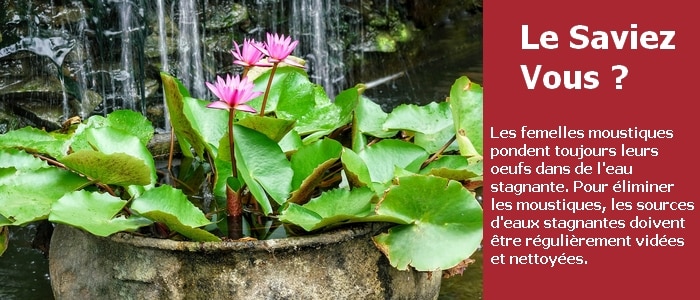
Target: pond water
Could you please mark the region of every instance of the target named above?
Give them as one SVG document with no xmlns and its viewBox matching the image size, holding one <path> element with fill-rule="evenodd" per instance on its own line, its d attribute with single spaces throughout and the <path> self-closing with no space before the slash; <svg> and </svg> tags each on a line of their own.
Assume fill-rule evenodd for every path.
<svg viewBox="0 0 700 300">
<path fill-rule="evenodd" d="M 448 96 L 450 87 L 459 76 L 465 75 L 477 83 L 482 83 L 482 57 L 480 20 L 465 19 L 445 20 L 429 39 L 423 42 L 425 46 L 414 56 L 419 63 L 411 63 L 407 59 L 401 68 L 387 68 L 380 72 L 361 72 L 354 78 L 356 82 L 371 82 L 378 78 L 394 78 L 380 83 L 376 81 L 366 92 L 367 96 L 379 103 L 386 109 L 390 109 L 401 103 L 428 103 L 434 101 L 443 101 Z M 33 299 L 52 299 L 47 259 L 37 250 L 32 249 L 31 242 L 36 227 L 31 225 L 24 228 L 12 228 L 10 247 L 0 259 L 0 299 L 6 300 Z M 459 299 L 463 300 L 482 299 L 483 290 L 482 277 L 482 253 L 478 250 L 472 258 L 477 261 L 460 275 L 443 280 L 439 300 Z M 379 64 L 384 63 L 381 55 L 365 57 Z"/>
</svg>

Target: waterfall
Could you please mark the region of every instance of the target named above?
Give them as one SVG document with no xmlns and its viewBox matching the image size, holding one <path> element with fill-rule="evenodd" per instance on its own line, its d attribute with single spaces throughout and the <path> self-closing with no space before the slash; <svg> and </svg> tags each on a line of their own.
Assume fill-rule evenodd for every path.
<svg viewBox="0 0 700 300">
<path fill-rule="evenodd" d="M 136 83 L 134 77 L 133 68 L 130 67 L 133 65 L 133 54 L 131 50 L 132 44 L 131 33 L 132 17 L 133 11 L 131 3 L 128 1 L 123 1 L 120 6 L 121 54 L 121 69 L 117 72 L 113 78 L 121 83 L 123 91 L 122 93 L 123 107 L 127 109 L 135 109 L 134 98 L 136 89 L 135 87 Z"/>
<path fill-rule="evenodd" d="M 179 64 L 179 70 L 178 75 L 183 84 L 188 88 L 193 97 L 198 97 L 202 98 L 206 96 L 205 80 L 202 59 L 202 48 L 201 41 L 204 37 L 199 30 L 198 9 L 196 0 L 180 0 L 179 9 L 179 20 L 178 24 L 179 32 L 178 44 Z"/>
<path fill-rule="evenodd" d="M 324 88 L 329 96 L 333 97 L 347 85 L 347 43 L 356 41 L 361 34 L 361 8 L 349 7 L 360 3 L 336 0 L 254 0 L 232 1 L 194 0 L 70 0 L 35 6 L 39 1 L 24 1 L 22 7 L 7 8 L 7 21 L 1 25 L 4 43 L 0 50 L 0 59 L 21 51 L 33 52 L 37 58 L 27 64 L 19 55 L 0 62 L 0 67 L 12 67 L 15 63 L 32 72 L 30 76 L 0 72 L 0 87 L 29 82 L 24 76 L 55 84 L 39 91 L 35 99 L 54 101 L 51 113 L 32 117 L 32 110 L 26 114 L 42 123 L 51 123 L 47 128 L 60 126 L 61 120 L 77 114 L 84 118 L 96 113 L 105 115 L 116 109 L 132 109 L 153 117 L 161 128 L 168 126 L 168 122 L 161 123 L 168 113 L 158 109 L 164 106 L 157 73 L 158 69 L 177 76 L 193 97 L 206 99 L 211 97 L 204 83 L 218 74 L 232 71 L 230 52 L 232 37 L 239 42 L 246 36 L 264 41 L 266 31 L 288 35 L 301 42 L 293 54 L 306 60 L 310 79 Z M 0 90 L 0 97 L 21 97 L 22 89 Z M 16 102 L 1 99 L 5 108 L 17 109 Z M 47 68 L 44 58 L 50 59 L 58 68 Z M 58 97 L 58 83 L 63 89 L 63 98 Z"/>
<path fill-rule="evenodd" d="M 167 41 L 166 21 L 165 8 L 165 0 L 157 0 L 157 5 L 158 35 L 158 47 L 160 56 L 161 64 L 161 71 L 170 72 L 169 63 Z M 163 95 L 163 108 L 164 124 L 164 128 L 166 132 L 171 129 L 167 104 L 165 99 L 165 95 Z"/>
<path fill-rule="evenodd" d="M 338 0 L 292 0 L 289 19 L 290 34 L 301 42 L 294 54 L 302 56 L 307 62 L 310 77 L 314 82 L 323 86 L 329 96 L 333 96 L 340 91 L 345 83 L 345 68 L 343 60 L 344 47 L 338 30 L 339 26 L 339 9 L 340 5 Z"/>
</svg>

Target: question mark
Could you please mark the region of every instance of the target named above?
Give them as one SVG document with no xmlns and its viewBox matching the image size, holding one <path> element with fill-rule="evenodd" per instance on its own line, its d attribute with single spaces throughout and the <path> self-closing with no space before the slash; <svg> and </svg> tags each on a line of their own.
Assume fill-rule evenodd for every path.
<svg viewBox="0 0 700 300">
<path fill-rule="evenodd" d="M 622 65 L 614 65 L 616 66 L 612 66 L 612 71 L 618 70 L 622 71 L 620 75 L 616 77 L 616 89 L 622 89 L 622 79 L 624 79 L 628 74 L 628 69 L 626 66 Z"/>
</svg>

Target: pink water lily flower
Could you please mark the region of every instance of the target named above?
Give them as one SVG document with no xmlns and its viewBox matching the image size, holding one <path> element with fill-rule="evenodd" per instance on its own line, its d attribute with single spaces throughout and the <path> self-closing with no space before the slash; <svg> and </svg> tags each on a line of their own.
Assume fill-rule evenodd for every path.
<svg viewBox="0 0 700 300">
<path fill-rule="evenodd" d="M 232 77 L 229 73 L 224 81 L 223 77 L 217 76 L 217 80 L 214 84 L 206 82 L 207 87 L 220 99 L 218 101 L 213 102 L 206 106 L 210 108 L 229 110 L 233 109 L 255 113 L 255 109 L 245 103 L 257 97 L 263 93 L 261 92 L 253 92 L 254 84 L 247 79 L 247 77 L 239 78 L 238 74 Z"/>
<path fill-rule="evenodd" d="M 264 53 L 268 58 L 267 60 L 272 63 L 284 62 L 290 65 L 298 67 L 303 68 L 304 66 L 287 57 L 293 52 L 298 43 L 297 39 L 292 42 L 291 37 L 285 37 L 285 35 L 282 35 L 267 33 L 267 40 L 264 44 L 264 47 L 260 47 L 259 45 L 254 45 L 257 49 Z"/>
<path fill-rule="evenodd" d="M 272 64 L 261 61 L 265 54 L 258 49 L 264 47 L 263 42 L 257 42 L 251 39 L 245 39 L 241 47 L 234 40 L 234 48 L 231 52 L 235 59 L 232 63 L 245 67 L 259 66 L 266 67 L 272 66 Z"/>
</svg>

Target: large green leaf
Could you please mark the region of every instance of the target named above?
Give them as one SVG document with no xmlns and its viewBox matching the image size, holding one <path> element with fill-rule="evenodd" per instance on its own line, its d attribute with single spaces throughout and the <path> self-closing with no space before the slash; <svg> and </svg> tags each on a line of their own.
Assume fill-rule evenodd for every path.
<svg viewBox="0 0 700 300">
<path fill-rule="evenodd" d="M 130 110 L 118 110 L 112 112 L 107 116 L 105 125 L 117 129 L 121 130 L 138 138 L 142 144 L 147 145 L 149 141 L 153 138 L 154 130 L 152 123 L 144 116 L 140 113 Z"/>
<path fill-rule="evenodd" d="M 102 236 L 108 236 L 114 233 L 122 231 L 132 231 L 144 226 L 152 224 L 152 221 L 142 217 L 136 216 L 126 217 L 117 215 L 123 208 L 127 202 L 111 195 L 102 193 L 83 191 L 76 191 L 65 195 L 58 200 L 54 205 L 49 216 L 49 221 L 69 225 L 83 229 L 95 235 Z"/>
<path fill-rule="evenodd" d="M 269 117 L 261 117 L 258 115 L 249 115 L 238 122 L 237 124 L 253 129 L 264 134 L 274 141 L 279 142 L 294 128 L 295 121 Z"/>
<path fill-rule="evenodd" d="M 292 187 L 293 193 L 288 202 L 303 204 L 312 193 L 316 187 L 322 180 L 325 173 L 340 157 L 343 146 L 338 142 L 331 139 L 323 139 L 304 146 L 292 155 L 291 160 L 291 166 L 294 172 L 292 180 Z"/>
<path fill-rule="evenodd" d="M 372 179 L 370 175 L 369 170 L 364 160 L 356 153 L 352 149 L 344 148 L 341 155 L 341 159 L 345 173 L 351 185 L 357 187 L 366 186 L 370 186 L 372 182 Z"/>
<path fill-rule="evenodd" d="M 313 85 L 308 79 L 308 76 L 304 70 L 296 67 L 285 66 L 281 66 L 276 70 L 269 93 L 265 111 L 266 113 L 277 112 L 280 100 L 286 97 L 297 97 L 302 98 L 311 96 Z M 256 77 L 254 81 L 255 86 L 252 90 L 256 91 L 265 92 L 271 72 L 271 68 L 267 68 L 260 76 Z M 264 94 L 247 103 L 259 112 Z M 279 114 L 276 116 L 286 119 L 294 119 L 284 117 Z M 297 98 L 293 98 L 289 100 L 294 100 Z"/>
<path fill-rule="evenodd" d="M 415 135 L 414 139 L 414 143 L 422 147 L 430 153 L 435 153 L 445 145 L 455 134 L 453 121 L 449 103 L 445 102 L 437 103 L 433 102 L 427 105 L 402 104 L 394 109 L 388 116 L 386 121 L 383 126 L 385 130 L 402 130 L 407 131 Z M 454 147 L 448 147 L 446 151 L 454 150 L 458 149 L 455 142 Z"/>
<path fill-rule="evenodd" d="M 381 183 L 385 183 L 391 180 L 395 172 L 396 167 L 404 169 L 410 172 L 417 173 L 422 163 L 428 157 L 428 153 L 421 147 L 405 141 L 389 139 L 386 139 L 368 147 L 357 154 L 366 162 L 372 182 Z"/>
<path fill-rule="evenodd" d="M 453 125 L 452 117 L 449 103 L 445 102 L 436 103 L 432 102 L 429 104 L 421 106 L 413 104 L 402 104 L 395 108 L 388 116 L 383 128 L 386 130 L 404 130 L 429 134 L 437 133 Z"/>
<path fill-rule="evenodd" d="M 113 184 L 122 186 L 137 185 L 149 185 L 151 182 L 151 171 L 144 161 L 140 159 L 124 153 L 118 153 L 106 154 L 101 152 L 90 150 L 81 150 L 68 155 L 60 161 L 70 169 L 86 176 L 92 180 L 106 184 Z"/>
<path fill-rule="evenodd" d="M 451 155 L 445 155 L 434 161 L 419 172 L 423 174 L 433 175 L 460 181 L 465 180 L 471 180 L 479 178 L 483 175 L 483 162 L 480 161 L 473 163 L 465 156 Z"/>
<path fill-rule="evenodd" d="M 360 220 L 372 214 L 372 207 L 371 203 L 375 193 L 367 188 L 358 188 L 351 190 L 343 189 L 339 188 L 322 193 L 319 197 L 312 199 L 306 204 L 302 206 L 292 203 L 280 216 L 281 221 L 298 225 L 308 231 L 315 230 L 330 225 L 337 224 L 347 221 Z"/>
<path fill-rule="evenodd" d="M 322 87 L 309 81 L 307 74 L 291 67 L 283 67 L 278 69 L 275 75 L 268 100 L 266 112 L 275 112 L 278 118 L 290 120 L 296 120 L 295 130 L 304 137 L 305 142 L 309 143 L 319 139 L 324 135 L 350 122 L 353 110 L 358 96 L 358 90 L 354 88 L 344 91 L 345 95 L 339 95 L 335 102 L 328 97 Z M 269 77 L 269 72 L 256 79 L 256 87 L 266 85 Z M 253 107 L 259 107 L 260 97 L 250 102 Z"/>
<path fill-rule="evenodd" d="M 202 211 L 191 203 L 183 192 L 170 186 L 164 185 L 147 191 L 132 201 L 131 209 L 152 220 L 163 223 L 173 230 L 195 241 L 219 241 L 219 238 L 205 230 L 197 228 L 211 224 Z"/>
<path fill-rule="evenodd" d="M 401 270 L 407 270 L 409 265 L 420 271 L 429 271 L 449 269 L 470 256 L 480 245 L 483 234 L 483 210 L 472 194 L 458 182 L 439 177 L 415 175 L 398 178 L 398 185 L 393 186 L 377 206 L 376 214 L 393 217 L 403 220 L 407 224 L 394 226 L 387 232 L 374 237 L 375 244 L 389 259 L 391 264 Z"/>
<path fill-rule="evenodd" d="M 21 170 L 34 170 L 49 167 L 48 163 L 22 150 L 12 148 L 4 149 L 0 148 L 0 168 L 7 168 L 12 167 Z"/>
<path fill-rule="evenodd" d="M 381 138 L 387 138 L 395 136 L 397 134 L 397 130 L 389 130 L 384 127 L 384 124 L 388 117 L 388 114 L 381 109 L 381 106 L 365 97 L 360 97 L 355 114 L 355 126 L 361 133 Z M 359 149 L 355 149 L 354 150 L 359 151 Z"/>
<path fill-rule="evenodd" d="M 142 161 L 149 171 L 149 185 L 153 185 L 156 181 L 156 170 L 154 160 L 151 154 L 145 145 L 135 136 L 128 134 L 123 131 L 109 127 L 101 128 L 86 128 L 81 134 L 88 143 L 98 151 L 108 155 L 119 153 L 123 153 L 133 157 Z"/>
<path fill-rule="evenodd" d="M 10 223 L 0 223 L 0 225 L 23 225 L 33 221 L 44 219 L 48 216 L 53 204 L 66 193 L 76 190 L 88 183 L 88 180 L 73 173 L 62 169 L 54 168 L 44 168 L 33 170 L 19 170 L 12 168 L 0 168 L 0 214 Z"/>
<path fill-rule="evenodd" d="M 291 191 L 291 185 L 293 174 L 291 163 L 287 160 L 286 156 L 277 143 L 269 138 L 265 135 L 256 131 L 240 125 L 234 125 L 234 139 L 236 160 L 236 164 L 243 179 L 252 190 L 254 183 L 260 184 L 269 195 L 279 204 L 285 203 Z M 267 196 L 261 199 L 264 195 L 260 193 L 254 195 L 258 201 L 262 201 L 261 206 L 266 207 Z M 266 210 L 265 213 L 272 212 Z"/>
<path fill-rule="evenodd" d="M 450 125 L 439 132 L 430 134 L 420 133 L 421 132 L 415 133 L 414 140 L 414 144 L 418 145 L 425 149 L 429 153 L 435 153 L 444 147 L 446 143 L 450 141 L 455 135 L 454 127 Z M 457 143 L 453 140 L 442 152 L 443 153 L 453 151 L 457 151 L 458 147 Z"/>
<path fill-rule="evenodd" d="M 456 80 L 451 88 L 449 101 L 452 112 L 457 135 L 457 141 L 461 155 L 472 157 L 481 157 L 483 152 L 483 90 L 481 86 L 469 80 L 465 75 Z"/>
<path fill-rule="evenodd" d="M 229 112 L 225 110 L 209 108 L 205 107 L 211 102 L 189 97 L 184 97 L 184 103 L 183 112 L 189 121 L 193 134 L 197 135 L 197 140 L 204 143 L 202 147 L 215 158 L 217 154 L 217 149 L 220 139 L 226 135 L 228 131 L 228 125 Z"/>
<path fill-rule="evenodd" d="M 67 154 L 69 147 L 68 142 L 69 136 L 58 134 L 51 134 L 45 131 L 31 127 L 26 127 L 15 130 L 0 135 L 0 148 L 15 148 L 24 149 L 29 152 L 47 154 L 52 157 L 59 158 Z"/>
<path fill-rule="evenodd" d="M 202 158 L 205 150 L 206 142 L 199 132 L 195 130 L 184 112 L 184 99 L 190 96 L 187 90 L 177 78 L 165 72 L 160 72 L 165 100 L 172 128 L 177 138 L 183 154 L 189 157 L 192 156 L 190 148 L 194 149 L 196 155 Z"/>
</svg>

